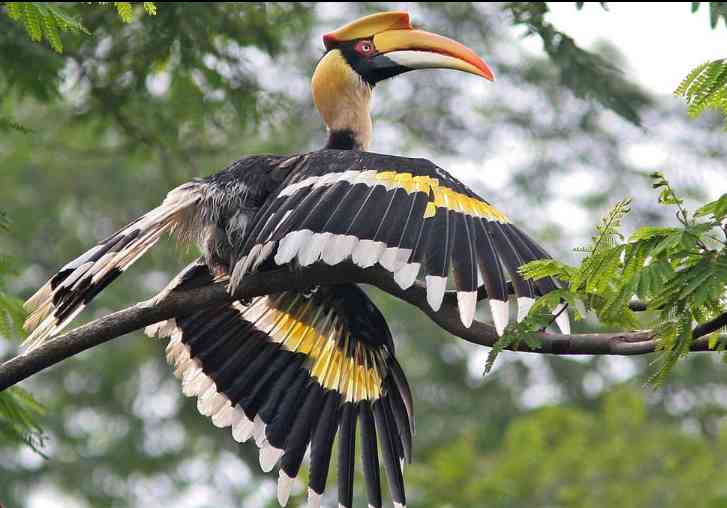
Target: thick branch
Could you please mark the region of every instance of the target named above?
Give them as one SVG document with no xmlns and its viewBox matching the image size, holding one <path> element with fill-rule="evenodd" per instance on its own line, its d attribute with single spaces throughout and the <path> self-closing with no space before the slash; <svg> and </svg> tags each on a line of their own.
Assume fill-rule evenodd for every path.
<svg viewBox="0 0 727 508">
<path fill-rule="evenodd" d="M 174 292 L 162 298 L 158 297 L 103 317 L 60 336 L 29 353 L 10 360 L 0 366 L 0 391 L 5 389 L 64 359 L 112 339 L 165 319 L 186 315 L 204 306 L 233 300 L 221 283 L 216 285 L 190 290 Z M 243 299 L 290 290 L 301 290 L 311 287 L 311 281 L 323 285 L 356 282 L 373 285 L 419 308 L 441 327 L 456 336 L 478 345 L 493 346 L 499 337 L 491 325 L 476 320 L 468 329 L 460 321 L 455 294 L 447 294 L 439 311 L 432 310 L 427 303 L 426 289 L 419 283 L 403 291 L 388 273 L 379 268 L 362 269 L 355 266 L 342 264 L 337 266 L 313 266 L 303 271 L 293 272 L 283 269 L 270 272 L 252 274 L 244 279 L 235 298 Z M 542 346 L 534 350 L 522 345 L 517 351 L 556 354 L 636 355 L 654 352 L 657 344 L 652 331 L 600 333 L 567 335 L 544 333 L 536 334 Z M 695 338 L 711 333 L 727 323 L 727 314 L 695 329 Z M 705 351 L 709 349 L 706 339 L 698 339 L 693 344 L 692 351 Z"/>
</svg>

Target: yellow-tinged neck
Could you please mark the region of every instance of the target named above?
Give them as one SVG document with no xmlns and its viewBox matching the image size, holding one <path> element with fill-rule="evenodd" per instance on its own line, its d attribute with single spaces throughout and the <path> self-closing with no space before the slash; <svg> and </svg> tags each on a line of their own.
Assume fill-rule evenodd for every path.
<svg viewBox="0 0 727 508">
<path fill-rule="evenodd" d="M 312 80 L 312 92 L 314 101 L 329 131 L 329 147 L 338 147 L 336 140 L 342 137 L 351 137 L 353 144 L 352 149 L 366 150 L 370 143 L 372 135 L 372 123 L 369 110 L 372 91 L 370 86 L 364 82 L 361 78 L 347 62 L 339 50 L 335 49 L 327 53 L 321 60 L 315 70 Z"/>
</svg>

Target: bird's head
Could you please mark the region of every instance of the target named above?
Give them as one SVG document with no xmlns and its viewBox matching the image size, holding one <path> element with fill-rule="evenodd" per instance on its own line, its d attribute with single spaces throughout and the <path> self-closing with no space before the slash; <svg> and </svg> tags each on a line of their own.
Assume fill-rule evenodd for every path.
<svg viewBox="0 0 727 508">
<path fill-rule="evenodd" d="M 369 114 L 369 103 L 373 87 L 379 82 L 406 72 L 418 69 L 452 69 L 480 76 L 488 80 L 494 80 L 494 75 L 486 63 L 469 48 L 447 37 L 415 29 L 411 25 L 409 14 L 405 12 L 385 12 L 363 17 L 323 36 L 323 41 L 327 51 L 316 67 L 312 81 L 313 98 L 330 132 L 328 147 L 366 149 L 371 137 L 371 122 Z"/>
</svg>

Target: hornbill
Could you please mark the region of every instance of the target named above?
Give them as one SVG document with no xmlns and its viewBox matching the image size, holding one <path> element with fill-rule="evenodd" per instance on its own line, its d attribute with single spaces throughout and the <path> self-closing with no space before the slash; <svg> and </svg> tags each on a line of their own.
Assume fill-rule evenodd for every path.
<svg viewBox="0 0 727 508">
<path fill-rule="evenodd" d="M 517 299 L 518 319 L 522 319 L 535 298 L 559 287 L 552 279 L 524 280 L 517 269 L 526 262 L 548 257 L 545 251 L 493 206 L 431 161 L 366 152 L 372 133 L 369 105 L 375 85 L 384 80 L 418 68 L 454 69 L 493 80 L 493 72 L 473 51 L 449 38 L 414 29 L 406 12 L 385 12 L 361 18 L 323 37 L 326 52 L 312 74 L 312 97 L 330 133 L 325 149 L 291 156 L 257 155 L 242 157 L 217 174 L 188 182 L 170 191 L 162 203 L 62 268 L 25 304 L 33 311 L 27 322 L 29 348 L 36 347 L 65 327 L 92 299 L 153 246 L 165 232 L 198 244 L 203 255 L 180 273 L 166 289 L 172 291 L 226 281 L 232 294 L 247 273 L 273 269 L 282 265 L 297 269 L 314 264 L 352 263 L 361 267 L 382 266 L 403 289 L 423 278 L 431 308 L 439 309 L 451 274 L 463 325 L 473 322 L 479 286 L 485 287 L 495 328 L 501 335 L 509 320 L 509 283 Z M 266 473 L 278 465 L 278 501 L 285 506 L 306 452 L 310 447 L 309 506 L 319 506 L 337 434 L 338 506 L 352 507 L 357 433 L 369 505 L 381 507 L 380 461 L 384 468 L 395 507 L 405 506 L 403 464 L 411 461 L 414 421 L 411 389 L 395 355 L 394 343 L 384 317 L 356 283 L 318 287 L 313 280 L 311 288 L 212 306 L 147 327 L 148 335 L 171 338 L 165 351 L 187 396 L 196 396 L 198 409 L 218 427 L 231 427 L 235 441 L 253 440 L 260 447 L 260 465 Z M 567 314 L 561 313 L 560 326 L 567 333 Z"/>
</svg>

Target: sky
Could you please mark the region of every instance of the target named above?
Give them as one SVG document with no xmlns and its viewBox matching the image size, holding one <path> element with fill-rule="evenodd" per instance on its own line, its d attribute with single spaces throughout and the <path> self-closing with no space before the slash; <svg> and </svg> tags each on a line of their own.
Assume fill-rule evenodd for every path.
<svg viewBox="0 0 727 508">
<path fill-rule="evenodd" d="M 608 3 L 606 11 L 596 2 L 589 2 L 579 11 L 574 2 L 548 2 L 549 12 L 546 19 L 558 29 L 572 37 L 580 47 L 589 48 L 598 41 L 607 41 L 624 54 L 626 63 L 625 73 L 649 91 L 672 101 L 686 113 L 686 106 L 681 98 L 671 96 L 679 84 L 692 69 L 704 62 L 727 57 L 727 27 L 722 19 L 715 29 L 710 29 L 709 8 L 705 2 L 695 14 L 691 12 L 691 2 L 634 2 Z M 651 125 L 644 118 L 646 131 L 633 137 L 626 145 L 628 156 L 637 167 L 663 170 L 674 185 L 692 184 L 705 190 L 708 199 L 715 199 L 727 190 L 727 181 L 721 163 L 710 167 L 701 167 L 699 172 L 687 171 L 696 163 L 679 147 L 660 142 L 655 134 L 662 125 Z M 543 55 L 542 41 L 537 37 L 527 37 L 520 40 L 524 48 L 536 55 Z M 587 226 L 590 217 L 574 210 L 567 214 L 570 225 Z M 554 208 L 564 203 L 552 203 Z M 520 33 L 524 30 L 513 28 Z"/>
<path fill-rule="evenodd" d="M 690 69 L 708 60 L 727 58 L 727 28 L 722 20 L 714 31 L 706 29 L 709 25 L 709 10 L 706 3 L 695 14 L 691 14 L 691 2 L 636 2 L 608 3 L 606 13 L 596 2 L 589 2 L 579 11 L 573 2 L 561 3 L 549 3 L 550 12 L 546 18 L 558 28 L 574 38 L 579 45 L 587 48 L 600 39 L 608 40 L 624 53 L 630 66 L 628 72 L 632 72 L 640 83 L 655 93 L 671 94 Z M 529 37 L 522 42 L 533 51 L 541 51 L 542 45 L 536 37 Z"/>
</svg>

